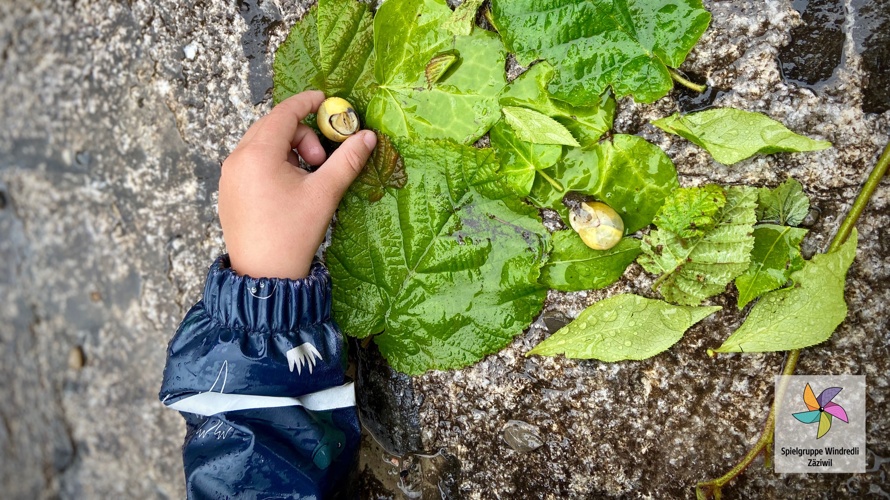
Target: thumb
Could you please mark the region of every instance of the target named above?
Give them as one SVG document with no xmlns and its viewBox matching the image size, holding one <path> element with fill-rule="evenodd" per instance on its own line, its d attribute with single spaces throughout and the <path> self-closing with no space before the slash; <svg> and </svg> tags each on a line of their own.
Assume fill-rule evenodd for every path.
<svg viewBox="0 0 890 500">
<path fill-rule="evenodd" d="M 309 176 L 312 181 L 321 192 L 327 193 L 334 198 L 334 205 L 337 204 L 351 184 L 362 171 L 377 143 L 377 136 L 371 130 L 365 130 L 348 138 L 330 157 L 321 167 Z"/>
</svg>

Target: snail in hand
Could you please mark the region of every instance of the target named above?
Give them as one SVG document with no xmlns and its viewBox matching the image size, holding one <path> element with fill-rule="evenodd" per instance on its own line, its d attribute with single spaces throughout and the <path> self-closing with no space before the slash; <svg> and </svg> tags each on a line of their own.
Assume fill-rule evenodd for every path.
<svg viewBox="0 0 890 500">
<path fill-rule="evenodd" d="M 570 207 L 569 216 L 570 225 L 576 231 L 587 246 L 595 250 L 607 250 L 618 244 L 624 235 L 624 224 L 619 214 L 609 206 L 601 202 L 583 201 Z"/>
<path fill-rule="evenodd" d="M 360 129 L 360 120 L 353 106 L 347 101 L 338 97 L 329 97 L 320 106 L 317 113 L 317 123 L 320 130 L 324 136 L 333 141 L 342 142 L 355 133 Z"/>
</svg>

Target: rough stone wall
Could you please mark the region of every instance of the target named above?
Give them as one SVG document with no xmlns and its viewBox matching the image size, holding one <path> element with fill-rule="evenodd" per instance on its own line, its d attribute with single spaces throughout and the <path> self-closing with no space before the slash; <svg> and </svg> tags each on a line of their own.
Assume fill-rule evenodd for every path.
<svg viewBox="0 0 890 500">
<path fill-rule="evenodd" d="M 3 498 L 180 498 L 184 495 L 180 453 L 184 424 L 156 400 L 167 342 L 182 315 L 199 296 L 204 270 L 223 247 L 214 207 L 219 165 L 250 123 L 270 108 L 270 53 L 305 10 L 305 2 L 275 0 L 227 2 L 161 0 L 37 2 L 2 0 L 0 4 L 0 405 L 0 490 Z M 566 497 L 688 497 L 694 482 L 723 473 L 756 438 L 771 399 L 772 375 L 781 369 L 782 354 L 737 355 L 708 359 L 704 349 L 718 345 L 742 319 L 730 297 L 716 299 L 725 310 L 692 329 L 673 350 L 645 362 L 609 364 L 521 356 L 546 336 L 548 322 L 559 315 L 575 317 L 588 303 L 624 290 L 648 295 L 651 281 L 634 265 L 622 281 L 603 291 L 550 295 L 543 319 L 502 351 L 465 370 L 433 373 L 400 382 L 411 388 L 423 451 L 446 457 L 447 481 L 424 480 L 453 496 L 475 498 Z M 676 162 L 684 186 L 713 181 L 773 186 L 790 174 L 799 179 L 821 213 L 805 243 L 809 252 L 823 250 L 890 132 L 890 111 L 864 113 L 862 88 L 868 85 L 852 17 L 846 21 L 841 62 L 831 79 L 811 88 L 783 81 L 777 56 L 803 20 L 790 1 L 704 2 L 714 15 L 712 25 L 682 69 L 709 80 L 715 104 L 766 112 L 798 132 L 832 141 L 836 148 L 817 153 L 760 157 L 729 167 L 718 166 L 695 146 L 646 124 L 687 104 L 680 90 L 649 107 L 622 100 L 615 130 L 639 134 L 663 147 Z M 868 440 L 870 473 L 855 475 L 776 475 L 755 464 L 726 493 L 736 497 L 855 497 L 869 493 L 888 496 L 890 419 L 890 295 L 888 181 L 884 182 L 859 225 L 862 241 L 846 288 L 851 315 L 828 343 L 804 352 L 798 373 L 864 373 L 868 378 Z M 386 486 L 424 474 L 422 456 L 392 460 L 368 438 L 363 464 L 368 495 L 409 496 L 410 487 Z M 525 455 L 513 451 L 501 440 L 501 427 L 513 418 L 539 427 L 545 445 Z"/>
</svg>

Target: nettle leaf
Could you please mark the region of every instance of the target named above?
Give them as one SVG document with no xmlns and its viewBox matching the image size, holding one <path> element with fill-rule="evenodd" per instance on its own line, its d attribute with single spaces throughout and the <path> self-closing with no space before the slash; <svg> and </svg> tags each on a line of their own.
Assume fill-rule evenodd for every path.
<svg viewBox="0 0 890 500">
<path fill-rule="evenodd" d="M 686 329 L 722 308 L 718 306 L 703 307 L 675 306 L 659 300 L 653 300 L 630 294 L 622 294 L 605 299 L 590 306 L 581 313 L 579 317 L 546 339 L 526 354 L 552 356 L 563 353 L 568 358 L 593 359 L 609 362 L 625 360 L 643 360 L 665 351 L 681 339 Z"/>
<path fill-rule="evenodd" d="M 541 171 L 533 184 L 529 199 L 539 206 L 557 210 L 568 225 L 568 210 L 562 200 L 570 191 L 592 196 L 604 202 L 618 212 L 624 221 L 626 233 L 632 233 L 649 225 L 669 194 L 679 186 L 674 165 L 661 149 L 636 136 L 617 134 L 609 141 L 601 143 L 589 150 L 570 149 L 560 161 L 552 167 Z"/>
<path fill-rule="evenodd" d="M 680 188 L 674 191 L 656 215 L 653 221 L 659 228 L 672 232 L 683 239 L 699 237 L 715 226 L 718 221 L 715 217 L 726 204 L 726 197 L 723 188 L 717 185 L 707 185 L 702 187 L 686 188 Z"/>
<path fill-rule="evenodd" d="M 451 34 L 467 36 L 472 32 L 474 26 L 476 14 L 484 0 L 464 0 L 455 10 L 449 19 L 444 23 L 443 28 Z"/>
<path fill-rule="evenodd" d="M 358 337 L 373 335 L 383 354 L 397 370 L 411 374 L 466 366 L 506 346 L 514 335 L 521 333 L 539 313 L 547 292 L 537 281 L 549 250 L 549 237 L 536 209 L 521 202 L 501 182 L 496 159 L 491 149 L 477 149 L 446 141 L 413 140 L 400 148 L 409 181 L 401 190 L 387 187 L 381 200 L 371 204 L 360 190 L 352 187 L 342 201 L 326 259 L 333 281 L 333 316 L 347 334 Z"/>
<path fill-rule="evenodd" d="M 565 230 L 552 233 L 553 250 L 547 263 L 542 270 L 541 283 L 552 289 L 563 291 L 578 291 L 605 288 L 620 279 L 626 269 L 640 253 L 640 241 L 632 238 L 624 238 L 612 249 L 601 251 L 591 249 L 584 243 L 575 231 Z"/>
<path fill-rule="evenodd" d="M 814 140 L 791 132 L 785 126 L 763 114 L 730 108 L 717 108 L 690 114 L 683 116 L 677 114 L 652 122 L 652 124 L 667 132 L 681 136 L 707 150 L 717 162 L 726 165 L 731 165 L 759 153 L 768 154 L 782 152 L 800 152 L 822 150 L 832 146 L 830 142 Z"/>
<path fill-rule="evenodd" d="M 698 305 L 704 299 L 723 292 L 727 284 L 749 267 L 754 240 L 752 233 L 755 216 L 757 189 L 746 187 L 730 187 L 725 190 L 726 202 L 716 217 L 717 223 L 702 235 L 684 239 L 672 231 L 660 228 L 651 232 L 643 239 L 642 248 L 643 253 L 637 260 L 648 272 L 661 275 L 655 285 L 665 299 L 674 303 L 688 305 Z M 665 206 L 674 206 L 669 200 Z"/>
<path fill-rule="evenodd" d="M 445 138 L 469 145 L 481 136 L 500 118 L 499 94 L 506 84 L 504 47 L 496 34 L 483 30 L 473 30 L 469 36 L 455 36 L 442 27 L 453 13 L 443 0 L 387 0 L 379 9 L 374 18 L 374 47 L 377 59 L 374 74 L 379 85 L 368 106 L 366 117 L 367 124 L 391 136 L 398 144 L 419 138 Z M 460 59 L 433 83 L 427 82 L 426 69 L 433 58 L 449 51 Z"/>
<path fill-rule="evenodd" d="M 374 80 L 373 21 L 368 5 L 351 0 L 319 0 L 293 28 L 276 53 L 273 64 L 274 82 L 273 98 L 276 103 L 305 90 L 321 90 L 328 96 L 338 96 L 347 99 L 361 112 L 365 110 L 374 89 Z"/>
<path fill-rule="evenodd" d="M 554 99 L 547 90 L 549 82 L 553 79 L 555 71 L 549 63 L 543 61 L 536 64 L 511 83 L 501 97 L 500 102 L 502 106 L 513 106 L 533 109 L 554 119 L 563 125 L 584 148 L 594 147 L 601 137 L 611 129 L 615 111 L 615 101 L 608 92 L 582 106 L 576 106 Z"/>
<path fill-rule="evenodd" d="M 557 98 L 576 105 L 592 102 L 611 85 L 617 97 L 632 95 L 636 101 L 650 103 L 667 94 L 673 86 L 668 67 L 678 68 L 710 23 L 710 14 L 703 8 L 700 0 L 600 0 L 566 0 L 556 3 L 546 0 L 492 0 L 492 20 L 509 50 L 515 53 L 519 64 L 527 65 L 538 59 L 546 59 L 557 69 L 557 75 L 549 86 L 550 92 Z"/>
<path fill-rule="evenodd" d="M 378 142 L 370 160 L 366 165 L 357 179 L 356 190 L 367 193 L 368 199 L 372 203 L 381 200 L 387 188 L 399 189 L 405 186 L 407 178 L 402 159 L 392 142 L 385 134 L 377 134 Z"/>
<path fill-rule="evenodd" d="M 739 293 L 738 302 L 739 309 L 743 308 L 747 303 L 767 292 L 779 288 L 787 283 L 792 272 L 799 270 L 805 263 L 800 251 L 800 245 L 803 238 L 807 233 L 806 229 L 768 224 L 756 226 L 753 232 L 754 244 L 751 256 L 751 263 L 748 269 L 734 280 Z"/>
<path fill-rule="evenodd" d="M 566 128 L 555 120 L 539 112 L 525 108 L 517 107 L 503 107 L 502 111 L 505 122 L 512 127 L 519 138 L 525 141 L 538 144 L 557 144 L 580 147 L 580 145 Z"/>
<path fill-rule="evenodd" d="M 532 187 L 537 171 L 554 165 L 560 158 L 562 154 L 562 147 L 558 145 L 546 144 L 535 144 L 520 140 L 516 135 L 513 129 L 502 121 L 498 121 L 489 132 L 491 146 L 496 152 L 501 165 L 500 173 L 504 176 L 504 180 L 513 192 L 518 196 L 523 197 L 528 195 Z"/>
<path fill-rule="evenodd" d="M 766 293 L 752 309 L 742 326 L 731 335 L 715 352 L 760 352 L 783 351 L 805 348 L 826 341 L 847 315 L 847 308 L 844 298 L 844 288 L 847 271 L 855 258 L 858 236 L 855 229 L 846 242 L 836 251 L 826 254 L 815 255 L 810 261 L 806 261 L 802 269 L 790 275 L 794 286 Z"/>
<path fill-rule="evenodd" d="M 772 190 L 765 188 L 760 188 L 758 194 L 758 204 L 757 213 L 758 221 L 775 223 L 780 225 L 797 226 L 802 222 L 809 212 L 809 199 L 803 191 L 801 184 L 793 178 L 790 178 Z"/>
</svg>

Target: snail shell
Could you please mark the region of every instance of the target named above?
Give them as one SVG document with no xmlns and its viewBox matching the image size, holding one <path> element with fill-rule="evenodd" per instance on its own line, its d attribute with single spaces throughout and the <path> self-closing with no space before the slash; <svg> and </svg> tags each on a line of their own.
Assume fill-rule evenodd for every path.
<svg viewBox="0 0 890 500">
<path fill-rule="evenodd" d="M 347 101 L 338 97 L 329 97 L 319 107 L 317 115 L 317 123 L 320 130 L 324 136 L 333 141 L 342 142 L 355 133 L 360 129 L 360 121 L 357 114 L 351 104 Z"/>
<path fill-rule="evenodd" d="M 602 202 L 589 202 L 585 201 L 573 206 L 569 213 L 569 221 L 572 228 L 576 231 L 587 246 L 595 250 L 607 250 L 618 244 L 624 235 L 624 222 L 616 211 Z"/>
</svg>

